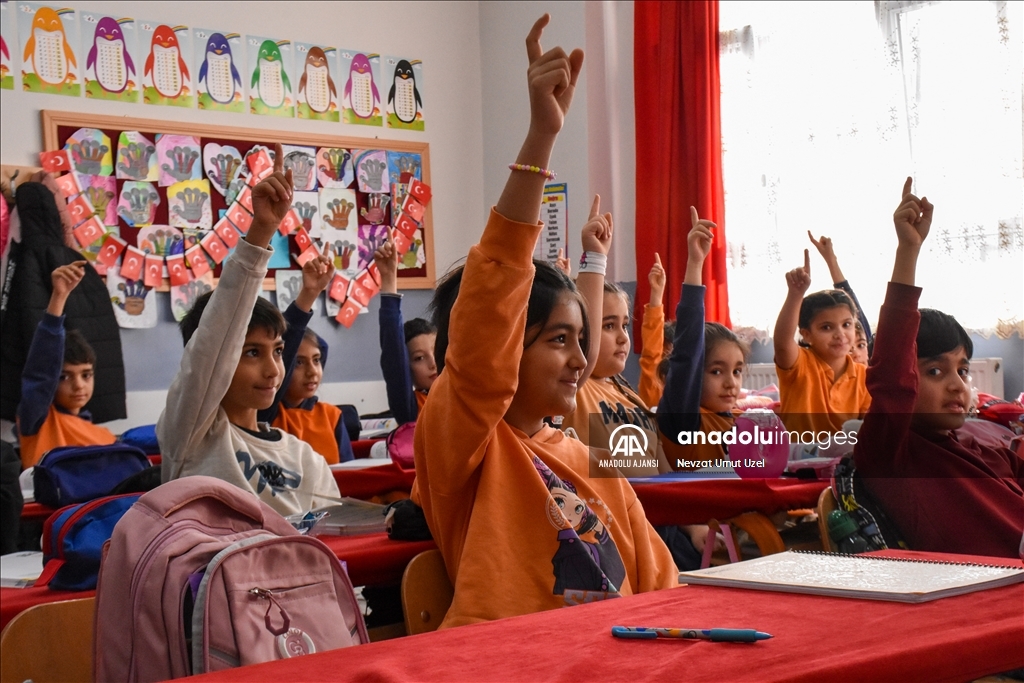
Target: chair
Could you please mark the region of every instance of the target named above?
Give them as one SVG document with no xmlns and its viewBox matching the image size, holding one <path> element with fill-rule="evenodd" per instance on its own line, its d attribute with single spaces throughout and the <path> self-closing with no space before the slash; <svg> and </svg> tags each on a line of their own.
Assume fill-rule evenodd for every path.
<svg viewBox="0 0 1024 683">
<path fill-rule="evenodd" d="M 447 573 L 442 555 L 439 550 L 435 549 L 417 554 L 409 563 L 404 572 L 401 585 L 401 595 L 407 635 L 412 635 L 436 630 L 445 616 L 453 600 L 454 590 Z"/>
<path fill-rule="evenodd" d="M 817 511 L 819 531 L 821 539 L 822 549 L 827 552 L 835 552 L 836 548 L 832 542 L 829 535 L 828 524 L 828 517 L 831 512 L 838 509 L 838 502 L 831 487 L 827 487 L 821 493 L 818 500 Z"/>
<path fill-rule="evenodd" d="M 756 544 L 762 556 L 768 555 L 785 551 L 787 547 L 775 526 L 769 518 L 759 512 L 746 512 L 728 520 L 729 524 L 745 531 Z"/>
<path fill-rule="evenodd" d="M 87 683 L 92 681 L 95 597 L 39 604 L 19 614 L 9 622 L 0 635 L 0 683 L 20 683 L 30 679 L 35 683 Z"/>
</svg>

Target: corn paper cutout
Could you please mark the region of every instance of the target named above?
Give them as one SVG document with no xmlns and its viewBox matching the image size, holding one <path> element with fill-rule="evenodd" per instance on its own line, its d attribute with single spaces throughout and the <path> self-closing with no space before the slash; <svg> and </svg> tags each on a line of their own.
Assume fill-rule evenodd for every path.
<svg viewBox="0 0 1024 683">
<path fill-rule="evenodd" d="M 81 95 L 80 73 L 76 51 L 79 41 L 78 16 L 74 10 L 32 3 L 18 2 L 17 7 L 17 20 L 22 62 L 22 87 L 24 91 L 74 96 Z"/>
<path fill-rule="evenodd" d="M 354 179 L 354 172 L 351 152 L 342 148 L 319 148 L 317 152 L 316 161 L 318 181 L 321 187 L 338 189 L 350 187 Z"/>
<path fill-rule="evenodd" d="M 152 224 L 154 220 L 156 209 L 161 202 L 159 194 L 151 182 L 140 181 L 126 181 L 122 186 L 117 206 L 117 214 L 131 227 L 141 228 Z"/>
<path fill-rule="evenodd" d="M 122 18 L 91 12 L 80 12 L 82 31 L 82 49 L 80 54 L 85 56 L 84 75 L 85 96 L 89 98 L 127 102 L 138 102 L 140 90 L 140 76 L 138 60 L 137 33 L 134 19 Z"/>
<path fill-rule="evenodd" d="M 113 174 L 113 156 L 110 138 L 101 130 L 88 128 L 81 128 L 69 137 L 64 147 L 69 152 L 73 169 L 80 174 L 89 175 L 102 175 L 107 176 Z"/>
<path fill-rule="evenodd" d="M 197 67 L 196 86 L 199 109 L 237 112 L 242 114 L 246 109 L 241 71 L 245 68 L 242 37 L 236 33 L 206 29 L 193 29 L 193 40 L 196 50 L 195 63 Z"/>
<path fill-rule="evenodd" d="M 142 78 L 143 88 L 143 101 L 147 104 L 170 106 L 192 107 L 194 103 L 192 73 L 189 65 L 192 55 L 190 30 L 185 26 L 173 26 L 150 21 L 142 20 L 137 23 L 140 52 L 144 51 L 146 55 Z"/>
<path fill-rule="evenodd" d="M 157 323 L 157 314 L 154 290 L 146 287 L 143 281 L 138 279 L 130 279 L 123 277 L 116 267 L 107 270 L 107 286 L 118 325 L 123 328 L 138 329 L 155 327 Z"/>
<path fill-rule="evenodd" d="M 425 123 L 423 103 L 423 66 L 420 60 L 389 56 L 382 58 L 382 70 L 385 78 L 387 122 L 389 128 L 403 129 L 421 131 L 425 130 Z"/>
<path fill-rule="evenodd" d="M 347 123 L 377 126 L 383 126 L 382 101 L 378 86 L 380 82 L 380 55 L 372 53 L 368 54 L 357 50 L 340 49 L 339 54 L 339 80 L 345 81 L 341 98 L 342 120 Z"/>
<path fill-rule="evenodd" d="M 183 285 L 172 286 L 170 292 L 172 313 L 176 321 L 180 322 L 192 308 L 199 297 L 214 289 L 213 272 L 207 271 L 200 277 L 193 279 Z"/>
<path fill-rule="evenodd" d="M 228 188 L 239 176 L 243 168 L 242 156 L 238 149 L 233 146 L 222 146 L 216 143 L 207 143 L 203 148 L 203 165 L 206 175 L 214 189 L 223 196 L 227 196 Z"/>
<path fill-rule="evenodd" d="M 295 75 L 297 112 L 298 118 L 338 122 L 340 119 L 338 105 L 338 88 L 336 84 L 337 48 L 306 43 L 296 43 Z"/>
<path fill-rule="evenodd" d="M 284 145 L 282 149 L 284 156 L 284 168 L 292 170 L 293 176 L 293 188 L 298 191 L 311 191 L 317 189 L 316 156 L 316 148 L 310 147 Z"/>
<path fill-rule="evenodd" d="M 155 182 L 159 180 L 160 175 L 157 163 L 156 145 L 149 139 L 137 131 L 124 131 L 119 135 L 117 156 L 116 175 L 118 179 Z"/>
<path fill-rule="evenodd" d="M 157 163 L 159 170 L 159 186 L 168 186 L 178 182 L 190 180 L 198 180 L 202 178 L 202 165 L 199 138 L 192 136 L 162 134 L 156 136 Z"/>
<path fill-rule="evenodd" d="M 382 150 L 360 150 L 352 152 L 355 160 L 355 173 L 359 191 L 367 193 L 390 193 L 390 180 L 387 171 L 387 153 Z"/>
<path fill-rule="evenodd" d="M 293 85 L 289 75 L 292 71 L 292 46 L 290 41 L 251 36 L 247 36 L 248 70 L 250 75 L 249 86 L 250 112 L 256 114 L 293 118 L 295 114 Z"/>
</svg>

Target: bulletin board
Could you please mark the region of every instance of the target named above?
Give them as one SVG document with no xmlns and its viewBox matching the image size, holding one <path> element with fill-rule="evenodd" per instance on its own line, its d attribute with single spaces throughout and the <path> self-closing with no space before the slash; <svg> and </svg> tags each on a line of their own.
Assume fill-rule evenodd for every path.
<svg viewBox="0 0 1024 683">
<path fill-rule="evenodd" d="M 315 148 L 341 148 L 347 150 L 372 150 L 419 155 L 421 162 L 419 171 L 423 183 L 431 186 L 429 143 L 258 129 L 143 118 L 98 115 L 86 113 L 42 110 L 43 151 L 61 150 L 77 130 L 84 128 L 101 130 L 109 137 L 115 165 L 117 161 L 118 140 L 122 132 L 138 132 L 153 141 L 157 135 L 184 135 L 199 138 L 200 146 L 205 147 L 207 143 L 233 146 L 243 155 L 259 144 L 273 149 L 274 143 Z M 398 274 L 399 289 L 433 289 L 436 283 L 433 226 L 431 205 L 427 203 L 415 242 L 422 255 L 418 261 L 401 265 Z M 356 205 L 350 213 L 357 226 L 364 211 L 376 208 L 370 205 L 372 195 L 356 190 Z M 153 221 L 153 225 L 166 225 L 168 221 L 167 187 L 159 187 L 160 199 Z M 136 246 L 140 230 L 119 219 L 117 229 L 119 236 L 130 245 Z M 225 197 L 214 191 L 209 193 L 213 220 L 227 207 Z M 384 226 L 392 224 L 398 217 L 393 201 L 385 207 Z M 301 250 L 289 236 L 290 269 L 298 268 L 294 258 Z M 274 274 L 272 270 L 263 284 L 266 291 L 275 289 Z M 116 182 L 119 195 L 125 181 L 119 178 Z M 160 290 L 167 290 L 167 280 Z"/>
</svg>

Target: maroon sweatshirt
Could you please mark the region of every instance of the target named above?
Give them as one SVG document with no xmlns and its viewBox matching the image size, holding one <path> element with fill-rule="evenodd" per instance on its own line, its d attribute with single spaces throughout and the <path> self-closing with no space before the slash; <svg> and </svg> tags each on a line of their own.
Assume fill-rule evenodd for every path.
<svg viewBox="0 0 1024 683">
<path fill-rule="evenodd" d="M 889 282 L 885 302 L 882 306 L 866 383 L 873 400 L 860 431 L 854 453 L 855 464 L 869 492 L 897 526 L 905 541 L 915 550 L 1009 557 L 1018 557 L 1024 530 L 1024 461 L 1011 450 L 984 445 L 962 430 L 933 434 L 920 433 L 910 427 L 918 389 L 916 338 L 920 322 L 918 304 L 921 288 Z"/>
</svg>

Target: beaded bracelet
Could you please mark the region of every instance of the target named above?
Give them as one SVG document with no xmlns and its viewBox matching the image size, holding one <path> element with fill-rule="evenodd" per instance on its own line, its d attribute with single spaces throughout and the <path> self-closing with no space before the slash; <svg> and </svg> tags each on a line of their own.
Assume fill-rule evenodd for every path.
<svg viewBox="0 0 1024 683">
<path fill-rule="evenodd" d="M 556 177 L 556 172 L 536 166 L 514 163 L 512 163 L 507 166 L 511 170 L 515 170 L 536 173 L 540 174 L 550 180 L 554 180 Z"/>
</svg>

